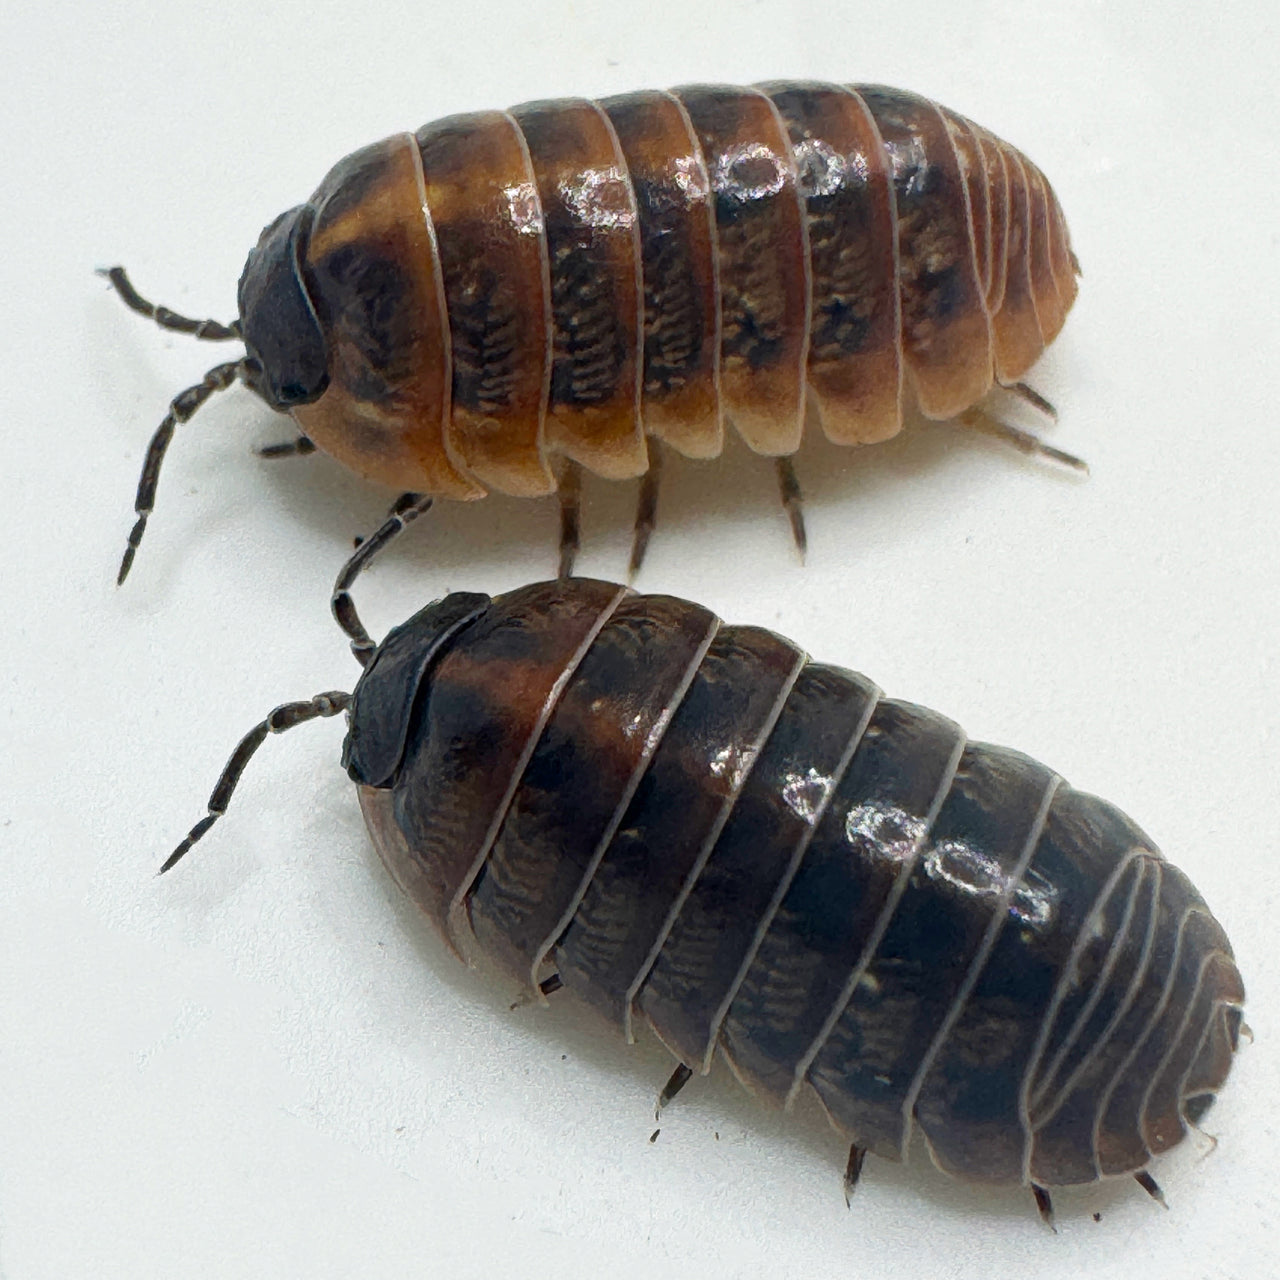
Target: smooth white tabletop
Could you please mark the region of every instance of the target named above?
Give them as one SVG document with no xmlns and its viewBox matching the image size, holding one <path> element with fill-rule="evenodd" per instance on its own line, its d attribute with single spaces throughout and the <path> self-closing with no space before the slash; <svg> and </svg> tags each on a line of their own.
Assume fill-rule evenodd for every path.
<svg viewBox="0 0 1280 1280">
<path fill-rule="evenodd" d="M 712 3 L 708 0 L 413 6 L 246 2 L 161 6 L 123 0 L 113 6 L 12 4 L 0 20 L 5 252 L 0 257 L 4 443 L 3 788 L 0 801 L 0 1265 L 3 1277 L 652 1276 L 1247 1278 L 1280 1274 L 1277 1210 L 1278 638 L 1280 50 L 1274 6 L 1240 0 L 1178 15 L 1135 2 Z M 312 725 L 263 748 L 226 819 L 175 874 L 152 872 L 194 820 L 236 738 L 277 702 L 351 684 L 357 672 L 326 612 L 335 568 L 389 501 L 323 458 L 265 464 L 249 448 L 289 436 L 291 426 L 236 389 L 178 431 L 134 577 L 118 592 L 113 583 L 142 454 L 169 397 L 224 354 L 129 315 L 92 269 L 123 261 L 141 290 L 176 309 L 231 319 L 242 260 L 264 222 L 307 196 L 333 161 L 366 141 L 460 110 L 697 81 L 747 82 L 781 77 L 888 82 L 943 100 L 1025 149 L 1056 184 L 1085 272 L 1078 306 L 1031 381 L 1062 410 L 1050 439 L 1091 462 L 1086 481 L 944 424 L 859 452 L 807 444 L 798 459 L 811 533 L 808 565 L 798 566 L 767 465 L 738 447 L 717 464 L 672 463 L 641 587 L 696 597 L 733 621 L 763 623 L 994 740 L 1022 748 L 1126 809 L 1197 882 L 1235 941 L 1255 1034 L 1206 1125 L 1219 1144 L 1192 1140 L 1154 1168 L 1172 1207 L 1165 1214 L 1128 1181 L 1058 1197 L 1059 1235 L 1044 1230 L 1025 1194 L 959 1186 L 934 1171 L 922 1150 L 906 1169 L 871 1160 L 850 1211 L 839 1194 L 844 1151 L 814 1106 L 786 1118 L 760 1111 L 721 1070 L 689 1086 L 650 1145 L 652 1099 L 671 1062 L 652 1040 L 630 1048 L 571 1004 L 509 1011 L 511 993 L 460 967 L 400 897 L 374 856 L 339 761 L 341 723 Z M 360 585 L 359 602 L 375 633 L 451 587 L 498 591 L 554 571 L 555 505 L 496 499 L 434 512 Z M 587 481 L 582 572 L 623 574 L 635 487 Z"/>
</svg>

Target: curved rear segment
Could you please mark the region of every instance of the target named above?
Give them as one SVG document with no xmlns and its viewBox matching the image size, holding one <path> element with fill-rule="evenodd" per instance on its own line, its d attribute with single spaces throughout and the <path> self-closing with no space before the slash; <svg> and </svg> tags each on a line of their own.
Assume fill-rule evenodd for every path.
<svg viewBox="0 0 1280 1280">
<path fill-rule="evenodd" d="M 1077 294 L 1078 264 L 1071 247 L 1069 233 L 1057 196 L 1041 171 L 1018 150 L 968 120 L 963 122 L 978 142 L 988 189 L 992 258 L 986 296 L 994 337 L 994 371 L 996 380 L 1006 384 L 1021 377 L 1059 333 Z"/>
</svg>

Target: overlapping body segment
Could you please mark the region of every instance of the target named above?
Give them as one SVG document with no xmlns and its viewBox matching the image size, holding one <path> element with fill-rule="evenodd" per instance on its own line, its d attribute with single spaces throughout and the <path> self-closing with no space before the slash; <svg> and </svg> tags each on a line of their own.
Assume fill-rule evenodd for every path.
<svg viewBox="0 0 1280 1280">
<path fill-rule="evenodd" d="M 1244 993 L 1224 934 L 1192 887 L 1123 814 L 1019 753 L 968 741 L 950 720 L 884 696 L 862 676 L 809 662 L 793 645 L 757 628 L 725 626 L 697 606 L 582 580 L 524 588 L 479 607 L 474 596 L 438 603 L 417 623 L 435 646 L 412 699 L 397 767 L 385 777 L 388 733 L 362 766 L 362 713 L 382 679 L 404 681 L 405 661 L 374 662 L 356 694 L 347 754 L 376 843 L 397 878 L 462 953 L 487 957 L 531 991 L 553 976 L 627 1033 L 646 1023 L 690 1070 L 708 1070 L 717 1050 L 749 1090 L 785 1105 L 807 1084 L 854 1147 L 899 1160 L 918 1125 L 940 1167 L 968 1181 L 1056 1186 L 1140 1171 L 1194 1122 L 1227 1077 Z"/>
</svg>

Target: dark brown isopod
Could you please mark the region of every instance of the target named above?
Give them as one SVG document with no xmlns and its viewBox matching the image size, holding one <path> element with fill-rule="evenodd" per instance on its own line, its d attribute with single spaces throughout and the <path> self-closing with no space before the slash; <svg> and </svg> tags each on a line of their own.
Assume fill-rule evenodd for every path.
<svg viewBox="0 0 1280 1280">
<path fill-rule="evenodd" d="M 1077 266 L 1058 201 L 1043 174 L 1013 147 L 926 98 L 883 87 L 789 82 L 750 88 L 694 86 L 593 101 L 572 98 L 450 118 L 372 145 L 340 161 L 309 199 L 266 227 L 239 280 L 239 318 L 230 324 L 186 319 L 142 300 L 119 267 L 107 273 L 128 304 L 166 326 L 206 338 L 243 340 L 247 355 L 219 366 L 175 399 L 146 456 L 121 581 L 128 571 L 152 507 L 161 462 L 174 430 L 214 392 L 240 381 L 294 420 L 303 435 L 267 455 L 323 450 L 368 480 L 419 493 L 473 500 L 491 491 L 526 496 L 561 493 L 563 575 L 569 572 L 577 542 L 578 467 L 611 479 L 643 477 L 632 566 L 638 566 L 653 519 L 661 444 L 695 459 L 719 456 L 728 421 L 756 452 L 777 458 L 782 495 L 803 544 L 798 485 L 790 463 L 808 420 L 841 445 L 890 439 L 911 409 L 1004 436 L 1019 447 L 1082 465 L 981 408 L 996 383 L 1046 405 L 1018 380 L 1059 331 L 1076 294 Z"/>
<path fill-rule="evenodd" d="M 1191 884 L 1126 816 L 1023 754 L 969 740 L 951 720 L 883 695 L 862 675 L 809 661 L 793 644 L 760 627 L 726 626 L 700 605 L 590 580 L 555 580 L 502 595 L 454 594 L 425 608 L 373 648 L 356 690 L 280 707 L 242 742 L 212 796 L 209 813 L 165 865 L 169 868 L 223 811 L 245 762 L 269 732 L 347 711 L 344 759 L 376 846 L 395 879 L 461 956 L 486 960 L 531 992 L 574 991 L 629 1037 L 647 1025 L 679 1060 L 662 1102 L 720 1055 L 748 1090 L 782 1106 L 809 1087 L 852 1147 L 846 1177 L 851 1188 L 867 1152 L 899 1161 L 918 1126 L 938 1167 L 966 1181 L 1030 1186 L 1047 1218 L 1050 1189 L 1128 1173 L 1159 1197 L 1146 1166 L 1198 1121 L 1229 1074 L 1245 994 L 1225 934 Z"/>
</svg>

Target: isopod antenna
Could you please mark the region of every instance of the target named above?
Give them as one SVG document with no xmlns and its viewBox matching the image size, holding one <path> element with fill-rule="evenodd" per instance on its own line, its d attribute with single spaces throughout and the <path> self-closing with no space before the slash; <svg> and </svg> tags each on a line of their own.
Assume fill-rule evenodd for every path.
<svg viewBox="0 0 1280 1280">
<path fill-rule="evenodd" d="M 160 469 L 177 425 L 186 422 L 215 392 L 224 390 L 251 372 L 248 357 L 221 364 L 207 371 L 201 382 L 184 390 L 174 397 L 164 418 L 153 434 L 146 453 L 135 499 L 135 523 L 130 532 L 117 577 L 117 585 L 122 585 L 129 573 L 153 508 Z M 228 325 L 211 319 L 195 319 L 181 315 L 147 300 L 136 291 L 122 266 L 99 270 L 130 309 L 152 320 L 162 328 L 210 341 L 243 340 L 239 320 Z"/>
<path fill-rule="evenodd" d="M 158 875 L 167 872 L 198 842 L 225 812 L 234 791 L 246 766 L 268 735 L 281 733 L 314 719 L 331 717 L 346 711 L 352 696 L 344 691 L 328 691 L 308 700 L 283 704 L 273 709 L 266 718 L 247 733 L 236 747 L 218 779 L 208 803 L 208 813 L 191 830 L 160 867 Z"/>
<path fill-rule="evenodd" d="M 331 597 L 331 611 L 341 630 L 348 637 L 353 654 L 363 667 L 367 666 L 377 646 L 360 620 L 349 590 L 356 579 L 380 552 L 411 523 L 431 508 L 433 499 L 429 496 L 408 492 L 399 497 L 390 509 L 384 522 L 374 534 L 359 543 L 355 551 L 339 572 Z"/>
<path fill-rule="evenodd" d="M 224 813 L 248 763 L 269 735 L 282 733 L 312 720 L 340 715 L 350 706 L 352 695 L 344 691 L 327 691 L 305 701 L 289 702 L 276 707 L 241 739 L 218 778 L 207 805 L 208 811 L 161 865 L 158 874 L 165 874 L 197 843 Z M 382 526 L 359 546 L 343 567 L 336 580 L 331 602 L 334 617 L 351 642 L 352 651 L 362 667 L 367 666 L 376 646 L 358 616 L 349 588 L 369 564 L 405 527 L 432 506 L 432 498 L 406 492 L 395 502 Z"/>
</svg>

